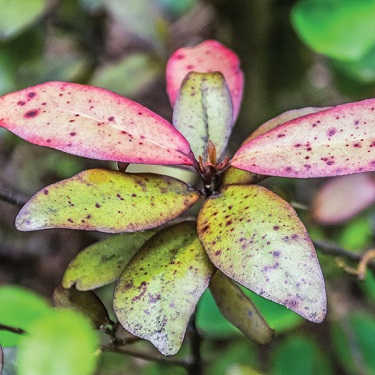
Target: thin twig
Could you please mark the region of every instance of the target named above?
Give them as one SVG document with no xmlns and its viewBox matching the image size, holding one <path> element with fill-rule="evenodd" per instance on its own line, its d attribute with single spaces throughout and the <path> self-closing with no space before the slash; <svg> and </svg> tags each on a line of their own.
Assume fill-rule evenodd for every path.
<svg viewBox="0 0 375 375">
<path fill-rule="evenodd" d="M 26 333 L 26 331 L 20 328 L 16 327 L 14 327 L 6 325 L 0 323 L 0 330 L 5 331 L 7 331 L 15 334 L 19 334 L 21 335 Z"/>
<path fill-rule="evenodd" d="M 355 262 L 361 262 L 364 256 L 364 253 L 357 253 L 351 252 L 336 244 L 337 243 L 322 241 L 313 241 L 314 246 L 316 246 L 323 253 L 334 256 L 342 257 Z M 375 261 L 366 260 L 366 266 L 371 269 L 375 271 Z"/>
<path fill-rule="evenodd" d="M 196 326 L 196 310 L 190 318 L 188 326 L 190 337 L 190 341 L 191 355 L 192 359 L 187 369 L 189 375 L 203 375 L 203 366 L 201 352 L 201 346 L 202 338 Z"/>
<path fill-rule="evenodd" d="M 9 191 L 2 188 L 0 188 L 0 200 L 10 203 L 17 206 L 22 206 L 27 202 L 28 198 L 20 194 L 17 194 Z"/>
<path fill-rule="evenodd" d="M 125 346 L 119 346 L 115 344 L 108 344 L 106 345 L 102 345 L 101 348 L 102 351 L 112 352 L 130 355 L 131 356 L 149 361 L 153 361 L 165 364 L 177 366 L 182 367 L 186 369 L 190 366 L 189 362 L 185 360 L 178 360 L 174 358 L 166 357 L 162 356 L 158 354 L 148 352 L 148 353 L 144 352 Z"/>
</svg>

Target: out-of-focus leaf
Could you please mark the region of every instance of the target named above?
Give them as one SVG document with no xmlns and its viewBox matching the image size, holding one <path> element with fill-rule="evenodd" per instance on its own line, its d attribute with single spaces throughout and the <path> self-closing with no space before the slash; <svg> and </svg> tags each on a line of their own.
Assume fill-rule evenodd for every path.
<svg viewBox="0 0 375 375">
<path fill-rule="evenodd" d="M 212 263 L 229 277 L 263 297 L 284 305 L 309 320 L 315 322 L 320 322 L 324 319 L 326 311 L 326 301 L 324 281 L 315 251 L 307 232 L 305 228 L 293 209 L 289 204 L 270 191 L 260 186 L 252 185 L 232 185 L 223 188 L 218 196 L 214 196 L 206 200 L 198 216 L 198 235 Z"/>
<path fill-rule="evenodd" d="M 330 57 L 345 60 L 355 60 L 364 56 L 375 44 L 375 23 L 373 22 L 375 15 L 375 3 L 371 0 L 358 0 L 354 1 L 350 0 L 299 0 L 293 9 L 291 15 L 292 22 L 301 39 L 313 49 Z"/>
<path fill-rule="evenodd" d="M 181 16 L 188 11 L 194 6 L 198 3 L 198 0 L 156 0 L 157 3 L 159 3 L 161 7 L 169 13 L 174 15 L 177 16 Z"/>
<path fill-rule="evenodd" d="M 362 173 L 360 174 L 337 177 L 329 181 L 319 189 L 313 203 L 313 217 L 319 222 L 325 224 L 338 224 L 344 222 L 357 214 L 375 202 L 375 177 L 373 173 Z"/>
<path fill-rule="evenodd" d="M 167 85 L 167 92 L 172 106 L 174 106 L 176 100 L 182 83 L 187 74 L 192 71 L 197 72 L 213 72 L 218 71 L 222 73 L 230 92 L 233 106 L 233 124 L 237 118 L 242 100 L 243 84 L 244 79 L 240 66 L 240 62 L 238 56 L 232 51 L 218 42 L 213 40 L 208 40 L 194 47 L 189 47 L 178 49 L 168 60 L 166 73 Z"/>
<path fill-rule="evenodd" d="M 129 33 L 144 41 L 149 43 L 159 51 L 163 49 L 164 32 L 166 25 L 160 6 L 155 1 L 143 0 L 108 0 L 104 3 L 106 8 L 110 14 L 123 29 L 124 31 Z"/>
<path fill-rule="evenodd" d="M 62 282 L 63 288 L 69 288 L 74 285 L 79 290 L 91 290 L 108 284 L 117 280 L 130 260 L 143 244 L 156 232 L 152 230 L 147 231 L 115 235 L 91 245 L 79 253 L 70 263 L 65 272 Z"/>
<path fill-rule="evenodd" d="M 346 318 L 332 324 L 332 338 L 334 350 L 339 361 L 349 375 L 364 374 L 371 374 L 375 373 L 375 358 L 374 354 L 375 340 L 375 320 L 373 316 L 369 314 L 361 312 L 354 312 L 349 314 Z"/>
<path fill-rule="evenodd" d="M 29 0 L 25 1 L 11 0 L 0 0 L 0 40 L 4 40 L 12 37 L 34 23 L 37 19 L 41 17 L 46 9 L 48 4 L 48 0 Z"/>
<path fill-rule="evenodd" d="M 109 323 L 110 319 L 107 311 L 105 307 L 101 301 L 93 292 L 89 291 L 79 291 L 73 287 L 66 289 L 59 284 L 54 290 L 53 295 L 53 300 L 55 307 L 64 308 L 72 308 L 80 311 L 91 319 L 95 327 L 99 328 Z"/>
<path fill-rule="evenodd" d="M 95 352 L 98 346 L 98 338 L 93 330 L 91 326 L 91 322 L 80 313 L 73 310 L 58 310 L 53 313 L 41 319 L 35 321 L 29 326 L 28 335 L 22 337 L 17 358 L 18 370 L 17 374 L 22 375 L 92 375 L 96 366 L 96 359 Z"/>
<path fill-rule="evenodd" d="M 360 287 L 365 291 L 366 295 L 373 305 L 375 305 L 375 276 L 373 271 L 368 269 L 366 272 L 365 279 L 360 283 Z"/>
<path fill-rule="evenodd" d="M 364 84 L 371 84 L 375 82 L 375 48 L 372 48 L 370 52 L 369 52 L 359 60 L 352 61 L 330 60 L 331 65 L 339 71 L 358 82 Z"/>
<path fill-rule="evenodd" d="M 103 66 L 96 71 L 90 83 L 95 86 L 105 88 L 127 97 L 133 97 L 140 93 L 143 88 L 160 74 L 162 73 L 162 64 L 148 53 L 136 53 L 126 57 L 114 64 Z"/>
<path fill-rule="evenodd" d="M 244 293 L 249 297 L 256 307 L 260 312 L 270 327 L 275 330 L 276 333 L 282 333 L 297 327 L 301 325 L 304 321 L 304 319 L 291 310 L 284 306 L 280 304 L 274 302 L 268 299 L 261 297 L 248 289 L 243 288 Z"/>
<path fill-rule="evenodd" d="M 29 327 L 34 321 L 40 317 L 44 317 L 51 313 L 51 308 L 44 299 L 33 292 L 17 286 L 8 285 L 0 286 L 0 299 L 1 303 L 0 314 L 0 323 L 13 327 L 22 329 L 28 331 Z M 16 346 L 19 342 L 20 336 L 7 331 L 0 330 L 0 342 L 3 347 L 7 347 Z"/>
<path fill-rule="evenodd" d="M 242 365 L 237 365 L 239 364 L 232 366 L 227 370 L 226 375 L 262 375 L 262 374 L 251 367 L 250 366 Z"/>
<path fill-rule="evenodd" d="M 182 164 L 193 165 L 190 148 L 186 139 L 167 121 L 139 104 L 107 90 L 90 86 L 61 82 L 48 82 L 0 97 L 0 126 L 9 130 L 27 141 L 43 146 L 51 147 L 69 153 L 96 159 L 147 164 Z"/>
<path fill-rule="evenodd" d="M 210 284 L 210 289 L 217 305 L 225 318 L 231 322 L 235 326 L 248 338 L 256 343 L 264 345 L 269 343 L 272 339 L 273 333 L 262 316 L 248 297 L 244 294 L 240 288 L 236 285 L 221 272 L 218 270 L 212 278 Z"/>
<path fill-rule="evenodd" d="M 119 320 L 126 330 L 137 336 L 151 341 L 163 355 L 173 355 L 178 351 L 182 343 L 188 321 L 201 295 L 208 285 L 213 269 L 196 234 L 196 222 L 183 222 L 160 231 L 147 242 L 136 254 L 125 269 L 119 280 L 115 291 L 114 306 L 115 312 Z"/>
<path fill-rule="evenodd" d="M 333 375 L 333 370 L 331 364 L 321 351 L 317 344 L 312 340 L 302 336 L 291 336 L 279 344 L 273 352 L 273 356 L 270 375 L 302 375 L 300 374 L 309 375 Z"/>
<path fill-rule="evenodd" d="M 375 141 L 374 125 L 375 121 L 375 98 L 336 106 L 320 112 L 302 116 L 287 122 L 253 139 L 244 143 L 234 156 L 231 162 L 232 166 L 259 174 L 299 178 L 332 176 L 371 171 L 375 169 L 375 157 L 374 153 Z"/>
<path fill-rule="evenodd" d="M 119 232 L 132 232 L 144 230 L 159 226 L 179 216 L 194 204 L 199 199 L 199 193 L 190 189 L 185 183 L 171 177 L 152 174 L 131 174 L 115 171 L 95 169 L 82 172 L 71 178 L 56 183 L 45 188 L 32 197 L 19 213 L 16 220 L 16 225 L 19 230 L 28 231 L 55 227 L 88 230 L 95 230 L 114 233 Z"/>
<path fill-rule="evenodd" d="M 182 84 L 174 107 L 173 116 L 173 124 L 186 138 L 189 142 L 195 157 L 201 156 L 205 161 L 207 156 L 205 152 L 207 144 L 209 140 L 213 142 L 216 148 L 217 155 L 218 159 L 226 147 L 232 128 L 232 105 L 229 91 L 222 74 L 218 72 L 208 73 L 202 73 L 190 72 L 185 78 Z"/>
</svg>

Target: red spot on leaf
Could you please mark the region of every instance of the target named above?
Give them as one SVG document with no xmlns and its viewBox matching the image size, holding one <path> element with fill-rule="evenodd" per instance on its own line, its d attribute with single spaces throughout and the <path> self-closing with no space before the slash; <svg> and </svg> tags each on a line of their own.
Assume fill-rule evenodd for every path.
<svg viewBox="0 0 375 375">
<path fill-rule="evenodd" d="M 38 110 L 34 109 L 36 110 L 31 110 L 25 113 L 24 118 L 33 118 L 37 116 L 38 114 Z"/>
</svg>

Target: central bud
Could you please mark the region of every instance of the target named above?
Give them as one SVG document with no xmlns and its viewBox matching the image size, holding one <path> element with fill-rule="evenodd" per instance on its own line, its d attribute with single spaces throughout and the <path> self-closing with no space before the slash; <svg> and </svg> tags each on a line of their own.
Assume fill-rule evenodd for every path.
<svg viewBox="0 0 375 375">
<path fill-rule="evenodd" d="M 229 160 L 227 156 L 221 163 L 217 163 L 217 157 L 216 148 L 213 142 L 210 139 L 207 144 L 206 151 L 207 156 L 205 162 L 200 155 L 198 160 L 199 164 L 199 172 L 201 176 L 205 189 L 206 195 L 211 195 L 217 192 L 219 188 L 220 174 L 229 166 L 228 162 Z"/>
</svg>

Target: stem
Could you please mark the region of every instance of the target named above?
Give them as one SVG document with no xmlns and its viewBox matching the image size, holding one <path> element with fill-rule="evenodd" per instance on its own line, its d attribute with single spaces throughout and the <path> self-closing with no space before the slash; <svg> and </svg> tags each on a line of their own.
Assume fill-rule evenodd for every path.
<svg viewBox="0 0 375 375">
<path fill-rule="evenodd" d="M 188 365 L 187 370 L 189 375 L 203 375 L 203 365 L 201 353 L 201 346 L 202 338 L 196 326 L 196 310 L 190 318 L 188 328 L 190 336 L 191 357 L 192 357 L 191 363 Z"/>
<path fill-rule="evenodd" d="M 20 328 L 16 327 L 14 327 L 6 325 L 0 323 L 0 330 L 11 332 L 15 334 L 19 334 L 21 335 L 26 333 L 26 331 Z"/>
<path fill-rule="evenodd" d="M 178 366 L 188 369 L 189 368 L 189 364 L 187 361 L 174 359 L 174 358 L 165 357 L 161 355 L 153 353 L 148 353 L 139 351 L 133 348 L 123 346 L 119 346 L 115 344 L 110 344 L 106 345 L 102 345 L 101 348 L 102 351 L 113 352 L 122 354 L 126 354 L 131 356 L 149 361 L 154 361 L 160 363 L 171 365 Z"/>
<path fill-rule="evenodd" d="M 4 189 L 0 188 L 0 200 L 10 203 L 17 206 L 22 206 L 26 203 L 28 199 L 25 197 L 19 194 L 16 194 Z"/>
</svg>

